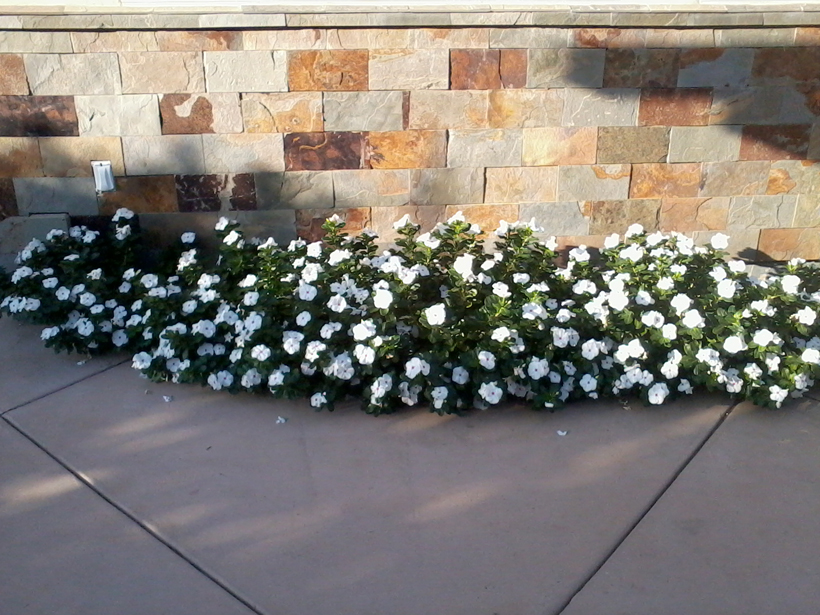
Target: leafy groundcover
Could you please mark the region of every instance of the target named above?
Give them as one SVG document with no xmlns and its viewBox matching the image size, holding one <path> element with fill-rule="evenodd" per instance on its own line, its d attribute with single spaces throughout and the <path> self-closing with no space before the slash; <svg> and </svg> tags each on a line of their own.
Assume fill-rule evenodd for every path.
<svg viewBox="0 0 820 615">
<path fill-rule="evenodd" d="M 153 380 L 203 384 L 217 390 L 267 392 L 277 397 L 308 397 L 313 407 L 333 409 L 334 403 L 354 395 L 367 413 L 378 414 L 421 403 L 439 414 L 486 407 L 515 397 L 538 409 L 553 409 L 573 399 L 638 396 L 649 404 L 658 404 L 699 389 L 717 390 L 773 408 L 810 388 L 820 367 L 819 280 L 816 269 L 800 260 L 790 261 L 784 273 L 761 280 L 750 278 L 742 261 L 725 259 L 726 237 L 719 234 L 704 248 L 682 234 L 647 233 L 635 224 L 623 238 L 613 234 L 594 260 L 584 247 L 574 248 L 559 266 L 554 239 L 543 241 L 534 224 L 500 224 L 493 244 L 459 214 L 424 235 L 406 216 L 394 225 L 400 237 L 394 249 L 380 252 L 374 232 L 348 236 L 339 218 L 327 219 L 323 242 L 293 241 L 287 246 L 245 237 L 237 222 L 222 218 L 215 227 L 221 246 L 216 254 L 203 251 L 193 233 L 186 233 L 159 264 L 146 265 L 137 216 L 123 208 L 101 232 L 80 226 L 50 232 L 45 241 L 34 240 L 18 255 L 18 267 L 0 283 L 0 311 L 15 318 L 45 326 L 41 336 L 48 348 L 94 354 L 119 350 L 133 353 L 133 367 Z"/>
</svg>

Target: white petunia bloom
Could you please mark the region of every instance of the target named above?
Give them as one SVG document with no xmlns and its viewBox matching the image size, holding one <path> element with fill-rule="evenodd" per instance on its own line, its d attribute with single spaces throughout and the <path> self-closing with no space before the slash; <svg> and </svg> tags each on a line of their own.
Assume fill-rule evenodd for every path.
<svg viewBox="0 0 820 615">
<path fill-rule="evenodd" d="M 798 291 L 801 283 L 801 279 L 797 276 L 793 275 L 786 275 L 781 278 L 780 281 L 781 286 L 784 292 L 788 294 L 796 294 Z"/>
<path fill-rule="evenodd" d="M 820 353 L 817 349 L 811 348 L 806 348 L 801 355 L 801 360 L 807 363 L 818 365 L 820 365 Z"/>
<path fill-rule="evenodd" d="M 246 388 L 250 389 L 260 384 L 262 380 L 261 374 L 254 368 L 252 368 L 243 375 L 241 379 L 241 385 Z"/>
<path fill-rule="evenodd" d="M 503 390 L 497 386 L 495 382 L 484 382 L 479 388 L 479 396 L 491 405 L 497 404 L 500 400 L 503 394 Z"/>
<path fill-rule="evenodd" d="M 353 355 L 360 364 L 365 365 L 371 365 L 375 361 L 376 353 L 374 349 L 369 346 L 361 344 L 357 344 L 354 349 Z"/>
<path fill-rule="evenodd" d="M 429 375 L 430 369 L 429 363 L 417 357 L 414 357 L 405 363 L 405 373 L 410 380 L 421 374 L 425 376 Z"/>
<path fill-rule="evenodd" d="M 337 313 L 342 313 L 346 309 L 348 305 L 346 299 L 341 295 L 337 295 L 339 294 L 333 296 L 328 300 L 327 305 L 330 310 Z"/>
<path fill-rule="evenodd" d="M 257 305 L 260 296 L 259 292 L 255 291 L 248 291 L 243 297 L 243 305 L 250 307 Z"/>
<path fill-rule="evenodd" d="M 744 350 L 748 347 L 741 336 L 728 336 L 724 341 L 723 346 L 724 350 L 730 354 L 735 354 Z"/>
<path fill-rule="evenodd" d="M 667 290 L 671 290 L 674 286 L 674 281 L 669 277 L 662 277 L 657 283 L 656 285 L 658 289 L 666 291 Z"/>
<path fill-rule="evenodd" d="M 316 297 L 318 290 L 313 286 L 312 285 L 300 282 L 297 292 L 300 300 L 307 301 L 311 301 Z"/>
<path fill-rule="evenodd" d="M 590 374 L 585 374 L 578 383 L 584 391 L 588 393 L 597 390 L 598 383 L 596 378 Z"/>
<path fill-rule="evenodd" d="M 701 328 L 705 326 L 705 320 L 697 310 L 691 309 L 684 313 L 681 321 L 684 326 L 688 328 Z"/>
<path fill-rule="evenodd" d="M 335 266 L 351 258 L 352 254 L 349 250 L 343 249 L 335 250 L 329 255 L 328 260 L 328 264 L 331 266 Z"/>
<path fill-rule="evenodd" d="M 197 309 L 198 304 L 196 300 L 189 300 L 184 302 L 181 309 L 183 314 L 187 315 L 192 313 Z"/>
<path fill-rule="evenodd" d="M 614 233 L 608 236 L 607 236 L 604 242 L 604 246 L 606 249 L 610 249 L 614 248 L 618 245 L 620 241 L 620 236 L 616 233 Z"/>
<path fill-rule="evenodd" d="M 196 236 L 194 232 L 186 232 L 181 235 L 181 242 L 185 244 L 190 244 L 194 242 L 196 238 Z"/>
<path fill-rule="evenodd" d="M 711 238 L 710 245 L 716 250 L 725 250 L 728 246 L 728 242 L 729 238 L 726 234 L 718 233 Z"/>
<path fill-rule="evenodd" d="M 744 372 L 750 379 L 755 380 L 759 380 L 763 374 L 763 370 L 755 363 L 748 363 L 744 368 Z"/>
<path fill-rule="evenodd" d="M 310 403 L 312 407 L 317 408 L 321 407 L 327 403 L 327 399 L 324 393 L 319 392 L 312 395 L 310 399 Z"/>
<path fill-rule="evenodd" d="M 728 279 L 723 279 L 718 283 L 717 288 L 717 294 L 721 297 L 725 299 L 729 299 L 733 298 L 738 289 L 738 284 L 734 280 Z"/>
<path fill-rule="evenodd" d="M 692 303 L 691 298 L 684 294 L 676 294 L 672 299 L 669 304 L 675 309 L 677 314 L 679 315 L 689 309 Z"/>
<path fill-rule="evenodd" d="M 465 254 L 456 258 L 453 265 L 453 269 L 466 281 L 471 281 L 475 277 L 472 270 L 475 258 L 472 254 Z"/>
<path fill-rule="evenodd" d="M 324 339 L 330 339 L 334 333 L 340 331 L 343 327 L 341 323 L 335 322 L 331 322 L 322 326 L 320 332 L 320 336 Z"/>
<path fill-rule="evenodd" d="M 526 284 L 530 282 L 531 278 L 530 274 L 524 273 L 515 273 L 512 278 L 514 283 L 519 284 Z"/>
<path fill-rule="evenodd" d="M 669 387 L 664 383 L 659 382 L 650 387 L 647 393 L 647 398 L 650 404 L 659 405 L 663 403 L 669 393 Z"/>
<path fill-rule="evenodd" d="M 470 378 L 469 373 L 464 367 L 458 366 L 453 368 L 452 375 L 452 380 L 457 384 L 462 385 L 467 383 Z"/>
<path fill-rule="evenodd" d="M 199 333 L 208 338 L 212 337 L 216 331 L 216 327 L 212 321 L 208 320 L 201 320 L 193 325 L 191 331 L 195 334 Z"/>
<path fill-rule="evenodd" d="M 119 329 L 112 334 L 112 342 L 115 346 L 120 347 L 124 346 L 128 341 L 128 337 L 125 331 L 121 329 Z"/>
<path fill-rule="evenodd" d="M 719 266 L 716 266 L 711 270 L 709 274 L 714 280 L 719 282 L 727 278 L 727 274 L 724 268 Z"/>
<path fill-rule="evenodd" d="M 582 245 L 577 247 L 570 250 L 568 255 L 570 261 L 581 262 L 586 262 L 590 260 L 590 255 L 585 246 Z"/>
<path fill-rule="evenodd" d="M 509 328 L 503 326 L 495 329 L 491 335 L 491 339 L 498 342 L 502 342 L 510 338 L 511 334 Z"/>
<path fill-rule="evenodd" d="M 438 303 L 425 309 L 424 314 L 429 325 L 436 326 L 443 324 L 446 317 L 446 309 L 444 303 Z"/>
<path fill-rule="evenodd" d="M 772 343 L 774 339 L 774 334 L 767 329 L 763 329 L 756 331 L 752 339 L 753 343 L 759 346 L 765 347 Z"/>
<path fill-rule="evenodd" d="M 727 263 L 730 270 L 734 273 L 743 273 L 746 269 L 746 264 L 744 261 L 736 260 L 732 260 Z"/>
<path fill-rule="evenodd" d="M 351 332 L 355 341 L 364 341 L 376 335 L 377 329 L 375 323 L 369 319 L 368 320 L 364 320 L 352 327 Z"/>
<path fill-rule="evenodd" d="M 783 401 L 787 398 L 789 391 L 780 387 L 776 385 L 769 386 L 770 399 L 775 402 L 776 406 L 779 407 L 781 406 Z"/>
<path fill-rule="evenodd" d="M 546 310 L 538 303 L 531 302 L 529 303 L 525 303 L 522 307 L 522 319 L 529 320 L 542 319 L 546 317 Z"/>
<path fill-rule="evenodd" d="M 795 318 L 800 323 L 805 325 L 810 326 L 815 322 L 817 315 L 815 311 L 811 307 L 806 306 L 794 314 L 793 318 Z"/>
<path fill-rule="evenodd" d="M 262 344 L 254 346 L 251 350 L 251 357 L 256 360 L 261 361 L 265 361 L 271 356 L 271 352 L 270 348 Z"/>
<path fill-rule="evenodd" d="M 309 323 L 312 318 L 311 314 L 306 311 L 302 311 L 297 315 L 296 320 L 296 324 L 301 327 L 303 327 Z"/>
<path fill-rule="evenodd" d="M 132 359 L 132 368 L 139 370 L 143 370 L 149 367 L 151 363 L 152 359 L 151 355 L 145 352 L 141 352 L 134 355 Z"/>
<path fill-rule="evenodd" d="M 373 300 L 374 306 L 378 309 L 388 309 L 393 301 L 393 294 L 388 290 L 383 288 L 379 288 L 375 290 L 373 296 Z"/>
<path fill-rule="evenodd" d="M 495 282 L 492 287 L 493 294 L 501 298 L 507 298 L 511 296 L 508 285 L 502 282 Z"/>
<path fill-rule="evenodd" d="M 630 238 L 644 233 L 644 229 L 642 225 L 636 223 L 629 226 L 625 234 L 625 238 Z"/>
<path fill-rule="evenodd" d="M 491 352 L 484 350 L 478 352 L 477 356 L 481 366 L 488 370 L 491 370 L 495 368 L 496 362 L 495 356 Z"/>
<path fill-rule="evenodd" d="M 641 317 L 641 321 L 645 326 L 655 328 L 661 328 L 664 324 L 665 320 L 663 316 L 660 312 L 652 310 L 644 313 Z"/>
<path fill-rule="evenodd" d="M 584 342 L 581 347 L 581 350 L 583 358 L 590 361 L 596 358 L 600 353 L 602 349 L 601 343 L 593 339 L 591 339 Z"/>
<path fill-rule="evenodd" d="M 146 274 L 141 277 L 140 281 L 143 286 L 148 289 L 155 287 L 158 283 L 158 279 L 157 275 L 153 274 Z"/>
<path fill-rule="evenodd" d="M 294 331 L 285 331 L 283 334 L 283 348 L 287 354 L 293 355 L 299 352 L 301 341 L 305 338 L 302 333 Z"/>
<path fill-rule="evenodd" d="M 655 303 L 655 301 L 652 297 L 646 290 L 640 290 L 636 293 L 635 300 L 638 305 L 645 306 L 651 305 Z"/>
<path fill-rule="evenodd" d="M 393 229 L 398 230 L 403 228 L 412 224 L 410 220 L 410 215 L 406 214 L 393 224 Z"/>
<path fill-rule="evenodd" d="M 645 254 L 645 250 L 637 244 L 632 244 L 626 248 L 622 249 L 619 254 L 619 258 L 629 260 L 633 262 L 637 262 L 641 260 Z"/>
</svg>

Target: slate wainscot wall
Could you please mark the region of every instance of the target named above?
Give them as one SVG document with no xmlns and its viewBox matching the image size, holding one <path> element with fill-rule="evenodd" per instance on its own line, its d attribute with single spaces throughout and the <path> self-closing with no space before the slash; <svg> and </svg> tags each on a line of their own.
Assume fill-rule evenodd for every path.
<svg viewBox="0 0 820 615">
<path fill-rule="evenodd" d="M 390 241 L 393 222 L 408 212 L 427 228 L 459 211 L 489 230 L 501 220 L 534 219 L 564 245 L 601 246 L 605 236 L 639 222 L 646 228 L 689 233 L 702 243 L 718 231 L 731 235 L 730 251 L 755 260 L 820 259 L 820 27 L 643 28 L 639 27 L 473 26 L 469 27 L 306 27 L 203 29 L 0 29 L 0 218 L 12 220 L 46 212 L 95 217 L 127 206 L 164 228 L 204 227 L 230 211 L 260 232 L 285 240 L 296 235 L 317 238 L 322 221 L 334 212 L 346 218 L 352 231 L 370 227 Z M 96 199 L 90 164 L 91 160 L 111 160 L 119 190 Z"/>
</svg>

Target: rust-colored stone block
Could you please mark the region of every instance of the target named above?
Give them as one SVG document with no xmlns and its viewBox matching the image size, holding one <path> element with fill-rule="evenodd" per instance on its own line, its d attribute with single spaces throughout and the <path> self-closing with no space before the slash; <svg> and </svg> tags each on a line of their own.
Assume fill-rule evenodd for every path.
<svg viewBox="0 0 820 615">
<path fill-rule="evenodd" d="M 820 228 L 796 228 L 792 229 L 761 229 L 758 250 L 766 260 L 785 261 L 794 258 L 802 258 L 808 260 L 820 260 Z"/>
<path fill-rule="evenodd" d="M 478 225 L 486 236 L 487 235 L 498 229 L 502 220 L 511 223 L 518 220 L 519 208 L 518 204 L 499 204 L 483 205 L 477 204 L 475 205 L 450 205 L 445 207 L 445 218 L 449 218 L 459 212 L 462 212 L 467 222 Z"/>
<path fill-rule="evenodd" d="M 166 94 L 160 98 L 160 112 L 162 119 L 162 134 L 181 134 L 238 133 L 243 131 L 243 125 L 238 93 L 213 93 L 209 94 Z"/>
<path fill-rule="evenodd" d="M 500 76 L 503 88 L 526 88 L 527 78 L 528 54 L 526 49 L 502 49 L 500 52 Z"/>
<path fill-rule="evenodd" d="M 789 47 L 787 48 L 762 48 L 756 50 L 752 70 L 752 77 L 751 81 L 753 85 L 775 85 L 816 84 L 820 83 L 820 47 Z"/>
<path fill-rule="evenodd" d="M 100 212 L 101 215 L 112 215 L 120 208 L 127 208 L 137 213 L 168 213 L 178 211 L 177 196 L 175 185 L 174 176 L 150 176 L 120 177 L 116 179 L 117 191 L 103 193 Z"/>
<path fill-rule="evenodd" d="M 318 241 L 324 237 L 325 232 L 321 227 L 327 219 L 333 215 L 339 215 L 345 222 L 344 232 L 354 235 L 369 227 L 371 220 L 371 208 L 349 208 L 347 209 L 304 209 L 296 210 L 296 231 L 299 237 L 309 242 Z"/>
<path fill-rule="evenodd" d="M 450 77 L 450 87 L 454 90 L 487 90 L 502 89 L 500 70 L 500 50 L 478 49 L 452 49 L 450 53 L 451 70 Z"/>
<path fill-rule="evenodd" d="M 674 88 L 677 83 L 679 58 L 680 54 L 679 50 L 671 49 L 608 49 L 606 53 L 603 87 L 608 88 Z"/>
<path fill-rule="evenodd" d="M 701 163 L 683 163 L 681 164 L 634 164 L 633 168 L 630 189 L 630 198 L 636 199 L 680 197 L 697 197 L 701 178 Z"/>
<path fill-rule="evenodd" d="M 578 128 L 564 127 L 544 127 L 523 130 L 523 149 L 522 158 L 524 166 L 579 165 L 592 164 L 596 163 L 596 154 L 598 131 L 595 127 L 582 127 Z"/>
<path fill-rule="evenodd" d="M 0 54 L 0 95 L 25 95 L 29 94 L 29 89 L 23 60 L 21 55 L 13 54 Z"/>
<path fill-rule="evenodd" d="M 19 215 L 14 188 L 13 181 L 11 178 L 0 178 L 0 220 L 5 218 Z"/>
<path fill-rule="evenodd" d="M 740 160 L 799 160 L 806 159 L 809 147 L 810 125 L 788 125 L 786 126 L 744 126 L 742 133 L 740 151 Z"/>
<path fill-rule="evenodd" d="M 242 50 L 242 33 L 237 31 L 178 31 L 160 30 L 155 33 L 160 51 L 215 51 Z"/>
<path fill-rule="evenodd" d="M 288 81 L 290 91 L 352 91 L 367 90 L 369 81 L 368 64 L 368 52 L 364 50 L 307 50 L 289 52 Z"/>
<path fill-rule="evenodd" d="M 365 137 L 366 149 L 366 161 L 372 169 L 402 169 L 446 167 L 447 136 L 445 131 L 409 130 L 407 131 L 373 132 L 367 133 Z"/>
<path fill-rule="evenodd" d="M 245 211 L 257 209 L 257 203 L 255 182 L 253 174 L 213 174 L 209 175 L 180 175 L 175 177 L 176 192 L 180 212 L 231 211 Z"/>
<path fill-rule="evenodd" d="M 647 30 L 635 29 L 603 28 L 581 28 L 573 32 L 575 47 L 589 48 L 644 48 Z"/>
<path fill-rule="evenodd" d="M 284 136 L 285 165 L 287 171 L 359 169 L 365 168 L 364 157 L 364 133 L 354 132 L 325 132 L 321 133 L 291 133 Z"/>
<path fill-rule="evenodd" d="M 680 232 L 709 231 L 725 230 L 727 225 L 729 202 L 729 197 L 709 197 L 707 198 L 670 198 L 662 200 L 659 218 L 659 230 L 666 232 L 676 231 Z"/>
<path fill-rule="evenodd" d="M 43 164 L 37 138 L 13 137 L 0 137 L 0 178 L 29 177 L 39 177 L 43 175 Z"/>
<path fill-rule="evenodd" d="M 669 128 L 660 126 L 644 127 L 617 127 L 600 127 L 598 130 L 597 163 L 659 163 L 666 162 L 669 148 Z"/>
<path fill-rule="evenodd" d="M 613 233 L 624 233 L 630 225 L 636 223 L 641 224 L 647 232 L 656 230 L 658 225 L 658 214 L 661 204 L 661 200 L 645 199 L 635 200 L 597 201 L 585 203 L 585 210 L 589 213 L 590 219 L 589 233 L 593 235 L 605 235 Z"/>
<path fill-rule="evenodd" d="M 78 136 L 78 121 L 73 96 L 0 96 L 0 136 Z"/>
<path fill-rule="evenodd" d="M 709 124 L 709 114 L 712 101 L 712 88 L 658 88 L 660 89 L 642 89 L 640 102 L 638 123 L 642 126 L 652 125 L 671 126 L 704 126 Z"/>
</svg>

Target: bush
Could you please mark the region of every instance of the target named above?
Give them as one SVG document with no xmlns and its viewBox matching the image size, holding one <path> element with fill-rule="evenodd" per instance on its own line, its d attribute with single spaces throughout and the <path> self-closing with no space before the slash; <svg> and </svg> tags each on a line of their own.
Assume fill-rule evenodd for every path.
<svg viewBox="0 0 820 615">
<path fill-rule="evenodd" d="M 173 265 L 146 272 L 137 267 L 140 244 L 138 221 L 130 211 L 119 210 L 105 233 L 74 226 L 68 234 L 52 231 L 45 242 L 33 241 L 19 256 L 0 308 L 14 317 L 46 326 L 41 337 L 54 350 L 99 353 L 119 349 L 133 353 L 133 366 L 152 379 L 205 384 L 216 390 L 269 392 L 278 397 L 308 397 L 313 407 L 331 409 L 348 395 L 361 398 L 365 412 L 378 415 L 405 405 L 425 404 L 439 414 L 492 405 L 511 398 L 526 400 L 534 409 L 551 408 L 582 398 L 638 396 L 648 404 L 659 404 L 699 388 L 722 391 L 764 406 L 779 407 L 788 395 L 799 396 L 811 386 L 820 365 L 820 349 L 816 305 L 820 297 L 817 272 L 800 259 L 790 262 L 784 275 L 761 280 L 750 279 L 743 261 L 725 261 L 726 236 L 716 234 L 710 247 L 698 247 L 681 234 L 646 233 L 635 224 L 624 237 L 610 236 L 597 262 L 583 246 L 570 251 L 566 266 L 558 267 L 554 240 L 540 241 L 533 224 L 500 224 L 493 253 L 486 253 L 480 230 L 458 214 L 425 235 L 406 217 L 394 224 L 400 236 L 395 249 L 379 252 L 372 232 L 349 237 L 338 217 L 326 220 L 324 242 L 294 241 L 284 248 L 269 240 L 246 240 L 238 224 L 224 218 L 215 227 L 222 244 L 215 261 L 197 248 L 194 233 L 185 233 L 174 250 Z"/>
</svg>

